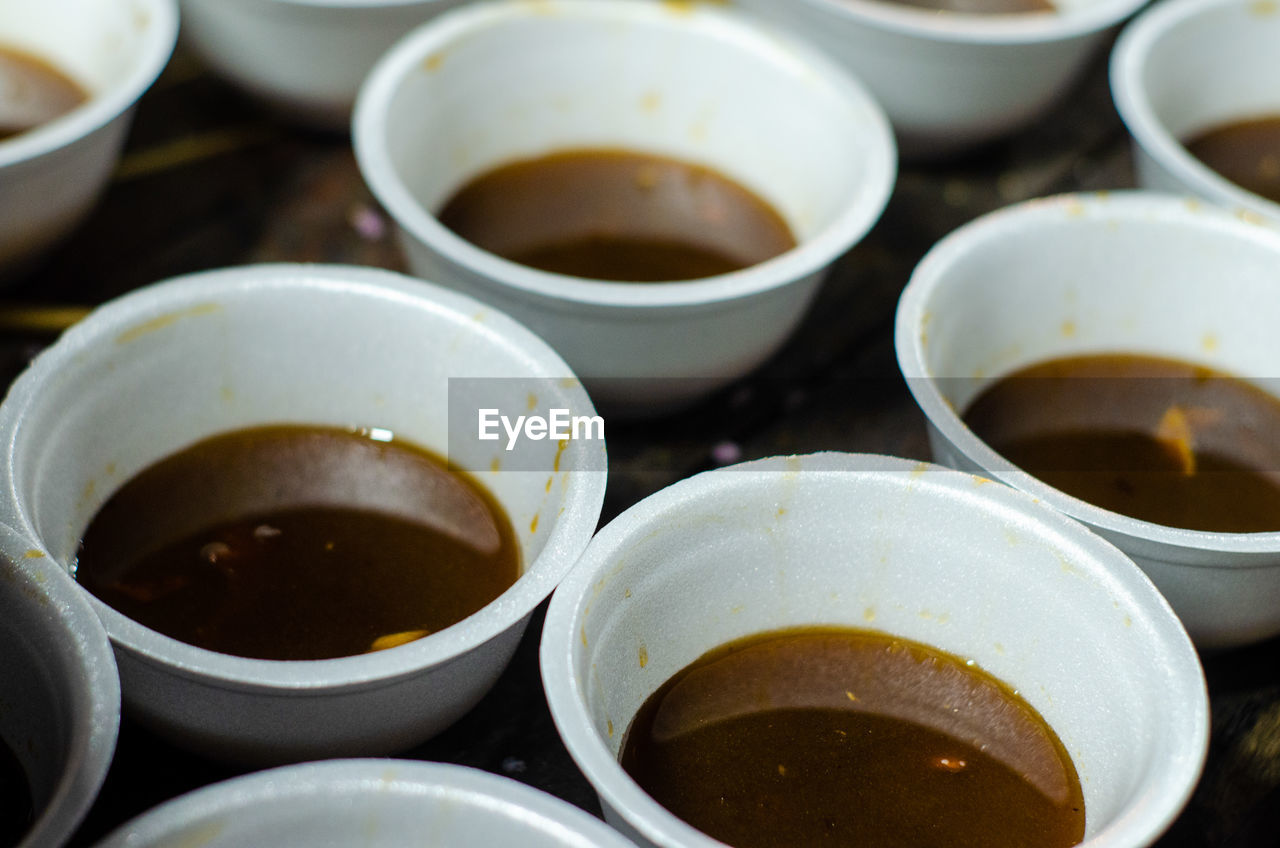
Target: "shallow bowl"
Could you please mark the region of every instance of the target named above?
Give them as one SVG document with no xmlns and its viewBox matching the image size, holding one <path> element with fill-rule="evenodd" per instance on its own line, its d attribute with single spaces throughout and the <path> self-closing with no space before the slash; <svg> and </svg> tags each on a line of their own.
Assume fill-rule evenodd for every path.
<svg viewBox="0 0 1280 848">
<path fill-rule="evenodd" d="M 673 816 L 642 791 L 617 762 L 621 744 L 638 706 L 670 676 L 715 646 L 755 633 L 799 626 L 830 625 L 872 629 L 920 641 L 974 662 L 1019 692 L 1058 734 L 1076 766 L 1084 790 L 1087 847 L 1134 848 L 1151 844 L 1185 805 L 1200 772 L 1207 747 L 1208 707 L 1204 681 L 1193 645 L 1162 597 L 1128 558 L 1078 524 L 1006 485 L 924 463 L 867 455 L 819 454 L 762 460 L 696 475 L 641 501 L 602 528 L 552 599 L 540 644 L 543 678 L 552 715 L 569 751 L 598 793 L 607 818 L 640 844 L 709 848 L 719 844 Z"/>
<path fill-rule="evenodd" d="M 0 142 L 0 279 L 18 276 L 74 229 L 105 189 L 121 152 L 137 99 L 152 85 L 168 61 L 178 34 L 177 0 L 44 0 L 0 4 L 0 43 L 45 60 L 79 84 L 89 94 L 85 102 L 62 116 Z"/>
<path fill-rule="evenodd" d="M 887 202 L 897 168 L 892 138 L 882 112 L 861 86 L 816 52 L 707 5 L 608 0 L 480 3 L 454 11 L 411 33 L 380 61 L 362 88 L 354 117 L 354 142 L 360 169 L 371 190 L 395 220 L 410 267 L 418 275 L 465 291 L 508 312 L 548 340 L 579 374 L 605 412 L 663 410 L 696 399 L 759 365 L 789 337 L 806 311 L 827 268 L 868 232 Z M 608 282 L 543 272 L 481 250 L 442 225 L 434 214 L 455 191 L 478 175 L 508 161 L 574 148 L 623 148 L 708 166 L 753 191 L 777 210 L 799 241 L 797 247 L 746 269 L 697 280 L 659 283 Z"/>
<path fill-rule="evenodd" d="M 632 844 L 596 818 L 548 794 L 503 777 L 461 766 L 384 759 L 380 760 L 341 760 L 282 767 L 215 784 L 168 802 L 123 825 L 99 844 L 97 848 L 150 848 L 197 844 L 204 848 L 240 848 L 247 845 L 270 845 L 279 848 L 394 848 L 420 844 L 481 848 L 506 844 L 532 848 L 627 848 Z"/>
<path fill-rule="evenodd" d="M 409 747 L 451 724 L 488 690 L 510 658 L 533 609 L 549 594 L 595 530 L 603 497 L 606 459 L 602 432 L 567 440 L 524 440 L 508 452 L 505 440 L 477 439 L 478 407 L 546 417 L 555 408 L 593 417 L 591 402 L 564 362 L 531 333 L 495 310 L 457 294 L 389 272 L 343 266 L 261 265 L 202 273 L 146 287 L 101 307 L 48 348 L 15 383 L 0 409 L 0 510 L 26 540 L 64 568 L 73 569 L 82 532 L 107 498 L 143 467 L 211 434 L 269 423 L 381 428 L 447 458 L 486 486 L 511 520 L 522 554 L 522 575 L 505 593 L 461 622 L 399 647 L 355 656 L 309 661 L 277 661 L 230 656 L 176 641 L 136 622 L 91 597 L 116 649 L 126 709 L 178 743 L 221 759 L 255 762 L 381 754 Z"/>
<path fill-rule="evenodd" d="M 1066 196 L 1025 202 L 988 214 L 945 237 L 919 262 L 900 300 L 896 322 L 897 359 L 911 391 L 926 416 L 933 455 L 941 463 L 994 477 L 1024 490 L 1092 528 L 1133 557 L 1166 596 L 1200 648 L 1229 647 L 1280 634 L 1280 532 L 1220 533 L 1172 528 L 1115 513 L 1070 496 L 1011 466 L 968 428 L 960 417 L 976 395 L 998 377 L 1044 359 L 1092 353 L 1135 353 L 1190 361 L 1254 381 L 1276 394 L 1275 364 L 1280 358 L 1273 305 L 1280 294 L 1280 231 L 1193 200 L 1146 191 Z"/>
</svg>

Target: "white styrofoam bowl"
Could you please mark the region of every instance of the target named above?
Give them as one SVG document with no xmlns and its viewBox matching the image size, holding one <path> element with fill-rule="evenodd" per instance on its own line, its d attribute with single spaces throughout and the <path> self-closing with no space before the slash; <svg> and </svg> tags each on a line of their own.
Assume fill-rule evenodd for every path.
<svg viewBox="0 0 1280 848">
<path fill-rule="evenodd" d="M 887 112 L 905 156 L 921 158 L 954 153 L 1007 134 L 1027 124 L 1064 95 L 1116 26 L 1140 7 L 1146 0 L 1057 0 L 1055 12 L 1032 14 L 955 14 L 877 0 L 733 0 L 736 4 L 815 43 L 861 78 Z"/>
<path fill-rule="evenodd" d="M 150 87 L 170 58 L 177 36 L 179 14 L 174 0 L 33 0 L 0 3 L 0 42 L 46 60 L 72 78 L 90 93 L 87 101 L 68 113 L 19 135 L 0 141 L 0 278 L 17 275 L 64 237 L 81 221 L 104 190 L 124 143 L 136 100 Z"/>
<path fill-rule="evenodd" d="M 14 384 L 0 411 L 0 517 L 65 568 L 73 567 L 82 531 L 113 491 L 149 464 L 211 434 L 269 422 L 382 427 L 469 470 L 490 490 L 511 519 L 522 553 L 522 576 L 504 594 L 461 622 L 406 645 L 365 655 L 314 661 L 272 661 L 223 655 L 165 637 L 91 598 L 116 648 L 126 708 L 177 742 L 215 757 L 252 762 L 382 754 L 414 745 L 455 721 L 487 691 L 507 664 L 534 608 L 548 595 L 594 532 L 603 498 L 606 460 L 602 438 L 526 442 L 509 454 L 501 441 L 471 440 L 477 418 L 466 415 L 467 385 L 482 385 L 494 407 L 543 414 L 557 407 L 591 415 L 591 402 L 564 362 L 541 341 L 503 314 L 459 294 L 386 271 L 341 266 L 261 265 L 202 273 L 146 287 L 102 306 L 44 351 Z"/>
<path fill-rule="evenodd" d="M 509 779 L 467 767 L 411 761 L 365 759 L 308 763 L 269 770 L 221 782 L 174 799 L 124 824 L 98 844 L 97 848 L 166 848 L 179 845 L 206 848 L 243 848 L 250 845 L 277 848 L 400 848 L 411 845 L 448 846 L 452 848 L 491 848 L 508 845 L 523 848 L 633 848 L 628 840 L 588 813 L 545 793 Z"/>
<path fill-rule="evenodd" d="M 1077 523 L 1007 486 L 937 466 L 888 457 L 828 453 L 751 462 L 693 476 L 644 499 L 601 529 L 551 600 L 540 645 L 543 680 L 553 718 L 573 758 L 598 792 L 607 819 L 639 844 L 704 848 L 721 845 L 668 813 L 624 773 L 616 758 L 637 707 L 669 677 L 712 648 L 753 633 L 806 625 L 866 627 L 923 642 L 975 662 L 1019 692 L 1043 716 L 1065 744 L 1083 783 L 1088 848 L 1137 848 L 1151 844 L 1186 803 L 1202 768 L 1208 742 L 1208 700 L 1198 657 L 1182 626 L 1147 578 L 1122 553 Z"/>
<path fill-rule="evenodd" d="M 552 344 L 587 384 L 602 410 L 642 410 L 689 401 L 751 370 L 780 346 L 800 322 L 828 266 L 864 236 L 886 205 L 897 167 L 891 134 L 881 110 L 856 82 L 816 52 L 706 5 L 665 4 L 631 0 L 549 0 L 476 4 L 450 12 L 407 36 L 374 67 L 357 100 L 353 139 L 361 171 L 371 190 L 395 220 L 410 267 L 418 276 L 452 286 L 509 312 Z M 655 284 L 605 282 L 549 273 L 510 262 L 470 244 L 439 223 L 432 213 L 465 182 L 499 164 L 556 150 L 587 147 L 628 148 L 707 165 L 753 190 L 780 212 L 798 238 L 798 247 L 747 269 L 700 280 Z"/>
<path fill-rule="evenodd" d="M 183 39 L 218 73 L 291 119 L 320 128 L 346 131 L 350 125 L 351 109 L 360 84 L 379 56 L 406 32 L 462 0 L 182 0 Z"/>
<path fill-rule="evenodd" d="M 34 822 L 15 848 L 52 848 L 65 843 L 89 809 L 107 773 L 116 744 L 120 712 L 120 685 L 106 630 L 69 576 L 28 540 L 0 524 L 0 685 L 0 735 L 22 765 L 31 788 Z M 16 800 L 6 797 L 4 804 L 14 804 Z"/>
<path fill-rule="evenodd" d="M 1216 126 L 1234 121 L 1280 114 L 1280 6 L 1259 0 L 1164 0 L 1145 11 L 1124 29 L 1113 50 L 1110 69 L 1111 86 L 1115 104 L 1132 137 L 1135 169 L 1140 186 L 1147 188 L 1195 195 L 1231 208 L 1245 210 L 1280 221 L 1280 205 L 1246 190 L 1213 171 L 1184 148 L 1183 140 Z"/>
<path fill-rule="evenodd" d="M 1193 199 L 1138 191 L 1037 199 L 990 213 L 946 236 L 919 263 L 899 302 L 896 331 L 897 358 L 908 385 L 926 417 L 933 454 L 937 462 L 1001 479 L 1084 523 L 1133 557 L 1165 595 L 1202 649 L 1239 645 L 1280 633 L 1280 532 L 1218 533 L 1166 527 L 1105 510 L 1063 493 L 1012 467 L 966 427 L 960 416 L 979 391 L 1001 376 L 1044 359 L 1088 353 L 1129 352 L 1188 360 L 1253 380 L 1273 379 L 1280 356 L 1280 338 L 1275 331 L 1280 312 L 1280 228 L 1248 221 Z"/>
</svg>

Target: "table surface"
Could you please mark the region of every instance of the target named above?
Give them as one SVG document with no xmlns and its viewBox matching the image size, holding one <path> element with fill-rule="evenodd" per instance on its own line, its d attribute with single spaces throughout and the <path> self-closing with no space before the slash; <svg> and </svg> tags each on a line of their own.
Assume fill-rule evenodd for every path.
<svg viewBox="0 0 1280 848">
<path fill-rule="evenodd" d="M 897 298 L 917 261 L 939 237 L 986 211 L 1023 199 L 1072 190 L 1120 189 L 1134 185 L 1128 139 L 1109 97 L 1105 50 L 1047 117 L 1018 135 L 956 160 L 902 165 L 890 204 L 871 234 L 837 263 L 809 316 L 789 344 L 757 373 L 685 413 L 655 421 L 609 425 L 610 477 L 602 523 L 646 495 L 685 476 L 734 459 L 823 450 L 883 453 L 928 460 L 923 421 L 897 370 L 891 337 Z M 362 182 L 347 137 L 300 130 L 263 113 L 180 49 L 158 83 L 141 101 L 122 163 L 92 217 L 34 274 L 0 294 L 0 317 L 19 304 L 87 306 L 173 275 L 224 266 L 269 261 L 336 262 L 405 270 L 385 217 Z M 1158 843 L 1161 848 L 1242 848 L 1280 844 L 1280 639 L 1204 658 L 1212 700 L 1212 739 L 1205 774 L 1184 814 Z M 542 692 L 535 653 L 544 609 L 539 607 L 508 670 L 486 699 L 450 729 L 402 756 L 471 765 L 533 785 L 598 814 L 598 802 L 556 735 Z M 113 765 L 99 798 L 70 844 L 88 846 L 126 820 L 178 794 L 242 772 L 174 749 L 125 717 Z M 12 328 L 0 330 L 0 363 L 10 379 L 53 336 Z"/>
</svg>

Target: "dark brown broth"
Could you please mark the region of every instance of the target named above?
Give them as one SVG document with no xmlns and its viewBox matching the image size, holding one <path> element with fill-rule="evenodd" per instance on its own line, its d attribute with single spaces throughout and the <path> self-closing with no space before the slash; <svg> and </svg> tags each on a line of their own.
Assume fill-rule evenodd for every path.
<svg viewBox="0 0 1280 848">
<path fill-rule="evenodd" d="M 61 71 L 44 60 L 16 49 L 0 46 L 0 139 L 8 138 L 51 120 L 67 112 L 84 102 L 88 96 L 86 91 Z"/>
<path fill-rule="evenodd" d="M 642 706 L 627 732 L 621 755 L 622 767 L 658 802 L 695 827 L 736 848 L 821 845 L 866 848 L 1056 848 L 1078 844 L 1084 829 L 1083 795 L 1075 768 L 1059 739 L 1038 713 L 1003 683 L 957 657 L 919 643 L 872 631 L 832 628 L 807 628 L 756 635 L 712 650 L 663 684 Z"/>
<path fill-rule="evenodd" d="M 34 814 L 31 791 L 27 776 L 16 756 L 4 739 L 0 737 L 0 848 L 17 845 L 32 824 Z"/>
<path fill-rule="evenodd" d="M 1110 510 L 1168 526 L 1226 532 L 1280 531 L 1280 400 L 1256 386 L 1212 369 L 1171 359 L 1124 354 L 1062 358 L 1030 366 L 998 380 L 973 401 L 963 417 L 967 425 L 1009 462 L 1068 494 Z"/>
<path fill-rule="evenodd" d="M 662 157 L 619 150 L 568 150 L 508 164 L 485 173 L 465 185 L 442 206 L 438 220 L 463 238 L 504 258 L 546 271 L 612 281 L 651 282 L 695 279 L 730 272 L 762 262 L 795 246 L 795 239 L 780 214 L 747 189 L 707 168 Z"/>
<path fill-rule="evenodd" d="M 339 429 L 282 426 L 247 429 L 206 439 L 147 468 L 115 493 L 95 516 L 83 539 L 76 575 L 91 592 L 123 614 L 168 636 L 212 650 L 246 657 L 298 660 L 347 656 L 394 645 L 448 627 L 486 605 L 509 587 L 519 575 L 518 542 L 501 507 L 478 483 L 420 447 Z"/>
<path fill-rule="evenodd" d="M 1214 127 L 1198 134 L 1185 142 L 1189 151 L 1218 174 L 1249 191 L 1280 204 L 1280 115 L 1233 122 Z"/>
</svg>

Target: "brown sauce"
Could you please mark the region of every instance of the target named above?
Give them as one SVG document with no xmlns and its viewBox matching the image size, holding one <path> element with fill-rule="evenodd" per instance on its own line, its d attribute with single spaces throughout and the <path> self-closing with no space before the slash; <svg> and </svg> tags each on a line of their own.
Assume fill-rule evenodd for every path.
<svg viewBox="0 0 1280 848">
<path fill-rule="evenodd" d="M 520 567 L 517 541 L 508 519 L 491 495 L 467 475 L 449 469 L 442 459 L 414 445 L 371 438 L 367 432 L 278 425 L 237 431 L 204 440 L 147 468 L 117 491 L 92 520 L 82 542 L 76 576 L 91 592 L 128 617 L 178 640 L 227 654 L 268 659 L 303 660 L 348 656 L 400 644 L 454 624 L 492 601 L 516 580 Z"/>
<path fill-rule="evenodd" d="M 84 102 L 88 96 L 86 91 L 62 72 L 42 59 L 16 49 L 0 46 L 0 139 L 8 138 L 51 120 L 67 112 Z"/>
<path fill-rule="evenodd" d="M 4 740 L 0 737 L 0 848 L 9 848 L 18 844 L 31 825 L 34 817 L 31 791 L 27 777 L 15 754 Z"/>
<path fill-rule="evenodd" d="M 485 173 L 462 187 L 437 213 L 440 221 L 457 234 L 480 247 L 512 261 L 546 271 L 594 279 L 641 282 L 687 280 L 731 272 L 762 262 L 795 246 L 795 238 L 780 215 L 749 190 L 707 168 L 667 158 L 618 150 L 568 150 L 508 164 Z"/>
<path fill-rule="evenodd" d="M 736 848 L 821 845 L 866 848 L 1056 848 L 1078 844 L 1084 831 L 1083 793 L 1074 766 L 1059 739 L 1034 709 L 1003 683 L 959 658 L 922 644 L 866 630 L 806 627 L 748 637 L 713 650 L 668 680 L 643 704 L 625 736 L 620 764 L 655 800 L 698 829 Z"/>
<path fill-rule="evenodd" d="M 1198 134 L 1185 142 L 1188 151 L 1220 175 L 1247 190 L 1280 204 L 1280 114 L 1224 124 Z"/>
<path fill-rule="evenodd" d="M 1056 11 L 1056 7 L 1047 0 L 883 0 L 898 5 L 904 5 L 929 10 L 952 13 L 988 15 L 999 14 L 1018 14 L 1052 12 Z"/>
<path fill-rule="evenodd" d="M 1208 368 L 1171 359 L 1123 354 L 1064 357 L 1024 368 L 993 383 L 970 406 L 963 417 L 967 425 L 1005 459 L 1052 486 L 1098 506 L 1136 518 L 1175 527 L 1224 532 L 1280 531 L 1280 399 L 1245 381 Z"/>
</svg>

